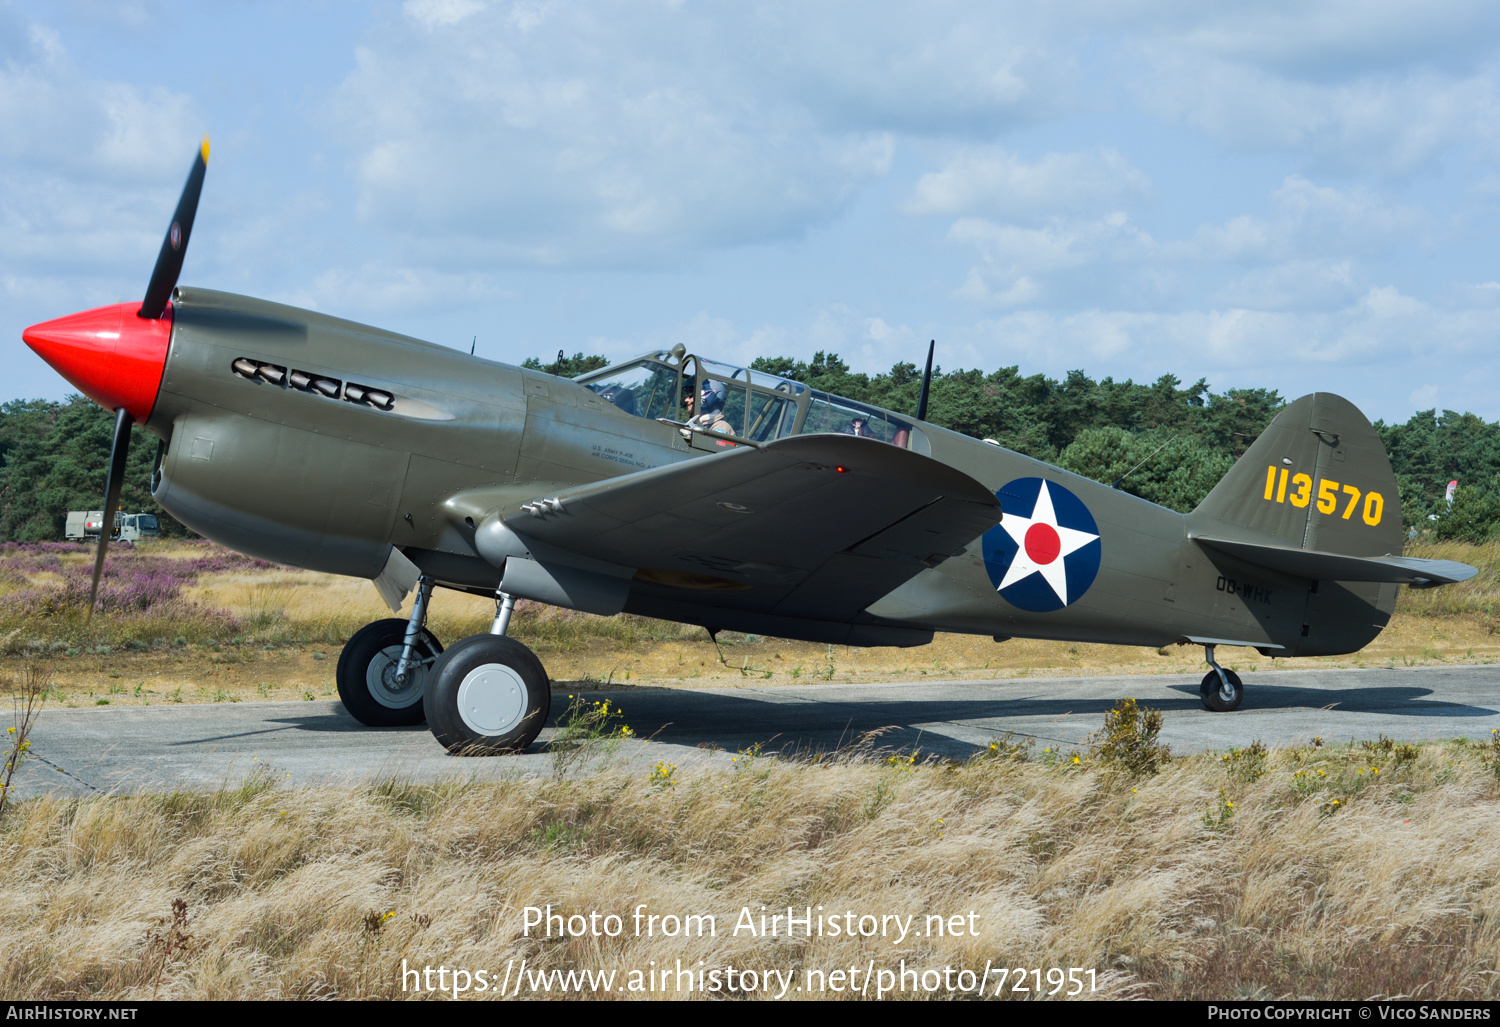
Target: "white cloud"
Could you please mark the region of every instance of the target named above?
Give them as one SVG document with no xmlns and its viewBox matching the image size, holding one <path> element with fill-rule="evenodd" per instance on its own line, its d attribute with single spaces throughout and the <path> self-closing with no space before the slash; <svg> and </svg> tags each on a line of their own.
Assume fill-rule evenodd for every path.
<svg viewBox="0 0 1500 1027">
<path fill-rule="evenodd" d="M 159 181 L 162 174 L 184 175 L 202 124 L 189 97 L 160 88 L 88 79 L 72 62 L 55 31 L 41 27 L 0 24 L 0 32 L 10 31 L 26 39 L 25 58 L 0 66 L 0 163 L 9 168 L 59 173 L 75 180 L 121 184 Z"/>
<path fill-rule="evenodd" d="M 408 0 L 403 6 L 403 13 L 414 22 L 429 30 L 447 27 L 458 24 L 483 10 L 486 5 L 480 0 Z"/>
<path fill-rule="evenodd" d="M 1338 190 L 1293 174 L 1268 196 L 1270 217 L 1239 215 L 1222 223 L 1200 226 L 1189 239 L 1159 241 L 1118 210 L 1098 218 L 1058 213 L 1032 224 L 1025 203 L 1016 202 L 1016 224 L 967 215 L 952 221 L 947 240 L 976 250 L 980 262 L 972 266 L 954 295 L 972 302 L 1008 309 L 1036 305 L 1059 309 L 1069 306 L 1151 308 L 1177 302 L 1205 302 L 1261 310 L 1333 310 L 1347 305 L 1366 288 L 1359 262 L 1421 247 L 1428 220 L 1422 211 L 1360 187 Z M 908 212 L 948 212 L 992 205 L 995 194 L 1029 194 L 1035 208 L 1057 210 L 1093 192 L 1096 203 L 1112 198 L 1103 184 L 1091 190 L 1073 183 L 1145 182 L 1128 173 L 1102 179 L 1091 173 L 1042 175 L 1050 159 L 1027 165 L 1008 159 L 993 159 L 979 172 L 959 175 L 948 170 L 923 177 Z M 1061 183 L 1051 197 L 1043 195 L 1048 184 Z M 1060 168 L 1077 167 L 1072 161 L 1056 161 Z M 1020 186 L 996 185 L 1016 180 Z"/>
<path fill-rule="evenodd" d="M 1150 197 L 1150 180 L 1112 148 L 1086 153 L 1050 153 L 1033 163 L 997 147 L 966 148 L 953 155 L 942 170 L 922 175 L 904 211 L 913 215 L 976 215 L 1014 223 L 1034 224 L 1064 214 L 1106 212 Z"/>
<path fill-rule="evenodd" d="M 340 136 L 354 150 L 359 212 L 368 224 L 401 233 L 428 260 L 566 264 L 672 260 L 691 250 L 793 238 L 836 217 L 861 188 L 888 173 L 897 135 L 966 135 L 1031 122 L 1069 106 L 1073 61 L 1050 50 L 1023 4 L 1005 10 L 955 3 L 933 10 L 772 3 L 749 8 L 661 2 L 632 5 L 410 0 L 403 20 L 368 33 L 331 109 Z M 1118 154 L 1107 151 L 1079 160 L 1062 156 L 1040 172 L 1066 171 L 1075 194 L 1112 188 L 1102 179 L 1123 174 L 1125 191 L 1139 191 L 1141 179 Z"/>
<path fill-rule="evenodd" d="M 973 246 L 979 251 L 981 263 L 972 267 L 956 296 L 992 306 L 1013 307 L 1037 303 L 1052 305 L 1077 293 L 1077 276 L 1087 268 L 1093 293 L 1101 299 L 1111 291 L 1151 289 L 1150 281 L 1138 273 L 1152 258 L 1158 248 L 1151 236 L 1137 228 L 1122 211 L 1094 220 L 1058 220 L 1039 228 L 1003 224 L 981 218 L 965 217 L 954 222 L 947 237 L 953 242 Z M 1100 289 L 1100 264 L 1119 270 L 1110 289 Z"/>
<path fill-rule="evenodd" d="M 501 296 L 505 291 L 493 276 L 481 272 L 445 273 L 419 268 L 393 267 L 371 262 L 357 268 L 330 270 L 318 276 L 308 288 L 287 297 L 285 301 L 294 305 L 325 311 L 338 316 L 348 316 L 347 311 L 406 312 L 440 309 L 451 304 L 470 304 Z"/>
<path fill-rule="evenodd" d="M 1412 391 L 1408 400 L 1415 410 L 1436 408 L 1439 389 L 1435 384 L 1426 384 Z"/>
<path fill-rule="evenodd" d="M 1344 191 L 1315 185 L 1300 175 L 1291 175 L 1271 196 L 1272 205 L 1284 228 L 1303 252 L 1376 254 L 1419 236 L 1424 227 L 1425 215 L 1419 210 L 1361 188 Z"/>
<path fill-rule="evenodd" d="M 1218 292 L 1216 299 L 1227 306 L 1271 310 L 1322 309 L 1342 306 L 1353 300 L 1360 292 L 1360 282 L 1350 261 L 1291 260 L 1283 263 L 1251 271 L 1232 282 Z"/>
<path fill-rule="evenodd" d="M 113 298 L 118 288 L 104 283 L 131 279 L 131 293 L 142 291 L 178 191 L 196 150 L 199 121 L 191 98 L 159 88 L 90 79 L 73 63 L 55 30 L 13 22 L 0 12 L 0 33 L 14 48 L 10 60 L 0 65 L 0 275 L 13 282 L 28 281 L 40 294 L 57 292 L 44 282 L 82 276 L 91 282 L 81 290 L 85 296 Z"/>
<path fill-rule="evenodd" d="M 499 4 L 484 8 L 407 8 L 437 30 L 415 35 L 388 27 L 372 34 L 358 53 L 359 68 L 341 85 L 335 107 L 341 133 L 357 154 L 358 211 L 368 224 L 402 234 L 422 260 L 468 266 L 506 262 L 561 264 L 672 260 L 693 249 L 795 237 L 835 216 L 862 185 L 887 172 L 894 148 L 888 133 L 861 129 L 827 131 L 807 106 L 782 93 L 759 63 L 740 50 L 732 13 L 654 3 L 629 9 L 558 3 L 544 11 Z"/>
<path fill-rule="evenodd" d="M 900 5 L 767 3 L 743 22 L 714 7 L 715 19 L 765 69 L 765 88 L 776 89 L 815 113 L 828 130 L 894 131 L 917 136 L 993 137 L 995 133 L 1066 112 L 1078 106 L 1078 66 L 1065 35 L 1061 40 L 1047 24 L 1048 13 L 1021 1 L 978 4 L 942 0 L 918 7 Z"/>
<path fill-rule="evenodd" d="M 1484 0 L 1430 0 L 1418 6 L 1399 0 L 1323 0 L 1317 3 L 1256 4 L 1214 7 L 1191 3 L 1179 5 L 1176 12 L 1184 20 L 1164 26 L 1174 45 L 1310 78 L 1346 77 L 1397 65 L 1436 64 L 1448 67 L 1463 66 L 1483 58 L 1500 25 L 1500 9 Z"/>
<path fill-rule="evenodd" d="M 1389 369 L 1414 359 L 1439 365 L 1466 363 L 1471 354 L 1490 350 L 1500 329 L 1500 310 L 1446 310 L 1430 306 L 1387 286 L 1372 288 L 1336 310 L 1299 312 L 1227 308 L 1176 312 L 1097 310 L 1068 313 L 1024 311 L 977 323 L 959 333 L 960 343 L 982 352 L 987 341 L 1002 348 L 975 361 L 980 367 L 1018 360 L 1034 368 L 1086 367 L 1097 376 L 1119 367 L 1152 368 L 1209 375 L 1220 388 L 1252 378 L 1306 382 L 1309 389 L 1353 371 L 1390 374 Z"/>
<path fill-rule="evenodd" d="M 1177 259 L 1232 263 L 1284 262 L 1317 258 L 1345 259 L 1381 256 L 1400 246 L 1414 251 L 1423 245 L 1428 218 L 1422 211 L 1359 187 L 1345 191 L 1316 185 L 1300 175 L 1291 175 L 1269 197 L 1273 216 L 1269 220 L 1241 214 L 1219 225 L 1201 225 L 1191 241 L 1167 245 L 1164 254 Z"/>
<path fill-rule="evenodd" d="M 1448 301 L 1447 306 L 1458 309 L 1489 308 L 1500 307 L 1500 282 L 1491 281 L 1478 283 L 1454 282 L 1444 290 Z"/>
<path fill-rule="evenodd" d="M 1401 177 L 1431 167 L 1445 152 L 1479 141 L 1492 148 L 1500 131 L 1500 105 L 1493 71 L 1486 69 L 1463 77 L 1423 68 L 1367 74 L 1355 78 L 1309 79 L 1287 77 L 1265 67 L 1221 60 L 1203 52 L 1156 41 L 1143 47 L 1139 60 L 1149 70 L 1136 87 L 1142 108 L 1156 117 L 1197 127 L 1222 144 L 1242 150 L 1280 150 L 1298 153 L 1309 165 L 1336 172 Z"/>
<path fill-rule="evenodd" d="M 1139 252 L 1084 244 L 1108 216 L 1152 201 L 1152 183 L 1120 146 L 1096 145 L 1026 157 L 994 140 L 999 132 L 1081 110 L 1106 108 L 1132 93 L 1146 113 L 1234 148 L 1292 150 L 1306 166 L 1356 175 L 1408 175 L 1500 128 L 1493 70 L 1477 58 L 1457 67 L 1423 62 L 1446 47 L 1489 52 L 1471 36 L 1496 19 L 1481 5 L 1444 1 L 1429 16 L 1386 2 L 1356 17 L 1346 0 L 1295 8 L 1212 10 L 1172 0 L 1107 9 L 1087 0 L 1061 6 L 942 4 L 935 10 L 769 4 L 735 9 L 661 0 L 630 6 L 558 0 L 407 0 L 399 18 L 368 33 L 329 110 L 352 153 L 357 209 L 365 227 L 400 239 L 403 259 L 446 269 L 516 265 L 669 266 L 702 251 L 797 238 L 838 218 L 860 193 L 889 173 L 906 143 L 936 136 L 939 164 L 920 176 L 902 209 L 912 215 L 970 218 L 1035 230 L 1036 253 L 1006 261 L 1006 241 L 993 238 L 960 295 L 1002 305 L 1076 301 L 1082 284 L 1058 285 L 1057 269 L 1112 259 L 1132 281 L 1110 285 L 1143 302 L 1181 287 L 1173 262 L 1206 260 L 1275 265 L 1365 258 L 1420 236 L 1422 214 L 1358 187 L 1317 185 L 1296 170 L 1273 199 L 1270 218 L 1248 214 L 1205 227 L 1193 243 L 1169 243 L 1143 264 Z M 1308 303 L 1249 278 L 1234 288 L 1267 294 L 1272 305 Z M 1061 265 L 1048 247 L 1070 251 Z"/>
</svg>

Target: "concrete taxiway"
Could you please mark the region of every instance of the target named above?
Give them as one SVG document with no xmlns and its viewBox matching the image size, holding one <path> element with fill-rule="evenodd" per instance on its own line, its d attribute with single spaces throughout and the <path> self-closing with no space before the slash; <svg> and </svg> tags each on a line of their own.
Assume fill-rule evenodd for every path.
<svg viewBox="0 0 1500 1027">
<path fill-rule="evenodd" d="M 794 686 L 642 689 L 589 693 L 590 699 L 608 696 L 641 740 L 622 743 L 612 758 L 645 764 L 661 759 L 682 767 L 719 760 L 759 742 L 766 751 L 846 748 L 874 731 L 880 746 L 965 758 L 1007 732 L 1036 739 L 1038 750 L 1050 745 L 1082 746 L 1120 696 L 1132 696 L 1165 712 L 1162 739 L 1178 751 L 1220 749 L 1260 740 L 1271 745 L 1297 744 L 1319 735 L 1331 744 L 1386 735 L 1402 740 L 1479 739 L 1500 727 L 1500 665 L 1349 670 L 1298 670 L 1245 674 L 1246 698 L 1239 712 L 1211 714 L 1199 704 L 1197 676 L 1149 675 L 887 683 L 811 683 Z M 464 760 L 446 755 L 424 727 L 370 730 L 353 720 L 336 701 L 44 710 L 34 735 L 34 756 L 17 775 L 20 796 L 235 786 L 252 772 L 272 774 L 292 785 L 356 783 L 389 776 L 420 780 L 550 774 L 554 764 L 546 749 L 552 724 L 525 755 Z M 556 695 L 553 718 L 566 706 L 566 696 Z"/>
</svg>

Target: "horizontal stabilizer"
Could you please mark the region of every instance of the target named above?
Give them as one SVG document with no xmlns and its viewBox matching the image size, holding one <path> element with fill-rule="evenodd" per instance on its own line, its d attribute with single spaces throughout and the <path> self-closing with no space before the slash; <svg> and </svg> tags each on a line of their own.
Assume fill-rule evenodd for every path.
<svg viewBox="0 0 1500 1027">
<path fill-rule="evenodd" d="M 1355 556 L 1263 543 L 1199 536 L 1193 539 L 1201 545 L 1224 552 L 1256 565 L 1295 576 L 1315 580 L 1398 583 L 1419 587 L 1430 587 L 1461 582 L 1477 575 L 1477 568 L 1456 561 L 1424 559 L 1399 556 Z"/>
<path fill-rule="evenodd" d="M 1255 648 L 1265 651 L 1285 651 L 1285 647 L 1277 644 L 1270 644 L 1262 641 L 1246 640 L 1190 635 L 1185 635 L 1181 637 L 1184 642 L 1196 645 L 1211 646 L 1223 645 Z"/>
</svg>

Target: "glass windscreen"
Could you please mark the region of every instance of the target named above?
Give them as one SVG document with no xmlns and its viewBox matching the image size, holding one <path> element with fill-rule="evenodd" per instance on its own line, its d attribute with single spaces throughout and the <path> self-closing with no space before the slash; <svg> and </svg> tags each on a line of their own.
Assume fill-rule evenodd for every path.
<svg viewBox="0 0 1500 1027">
<path fill-rule="evenodd" d="M 587 387 L 625 413 L 652 419 L 677 416 L 677 372 L 674 368 L 649 360 L 610 369 L 591 376 L 583 382 Z"/>
<path fill-rule="evenodd" d="M 624 412 L 647 418 L 686 419 L 703 429 L 727 432 L 763 443 L 794 433 L 837 433 L 857 435 L 925 453 L 929 450 L 924 436 L 911 422 L 889 412 L 808 388 L 800 382 L 691 355 L 682 360 L 682 373 L 666 360 L 682 356 L 678 353 L 660 353 L 582 376 L 577 381 Z M 717 381 L 724 386 L 722 409 L 702 410 L 701 391 L 707 381 Z M 807 415 L 798 428 L 799 398 L 807 405 Z"/>
<path fill-rule="evenodd" d="M 763 393 L 756 390 L 751 396 L 748 426 L 744 434 L 755 441 L 768 441 L 791 433 L 797 411 L 796 403 L 785 396 Z"/>
<path fill-rule="evenodd" d="M 707 378 L 723 381 L 727 384 L 733 382 L 742 383 L 747 380 L 749 374 L 745 368 L 724 364 L 710 359 L 696 358 L 700 373 Z"/>
<path fill-rule="evenodd" d="M 735 434 L 758 441 L 769 441 L 792 433 L 798 410 L 796 398 L 807 390 L 803 384 L 774 375 L 701 358 L 693 358 L 699 381 L 719 381 L 725 386 L 726 393 L 723 414 Z"/>
<path fill-rule="evenodd" d="M 840 433 L 872 438 L 903 448 L 911 448 L 912 424 L 887 412 L 813 390 L 807 416 L 800 429 L 801 433 Z"/>
</svg>

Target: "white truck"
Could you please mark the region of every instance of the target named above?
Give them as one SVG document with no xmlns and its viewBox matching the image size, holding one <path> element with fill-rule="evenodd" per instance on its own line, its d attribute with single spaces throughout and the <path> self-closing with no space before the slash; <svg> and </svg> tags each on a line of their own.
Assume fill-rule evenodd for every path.
<svg viewBox="0 0 1500 1027">
<path fill-rule="evenodd" d="M 116 511 L 110 541 L 124 541 L 137 542 L 158 537 L 159 528 L 156 516 L 146 513 L 136 513 L 132 514 Z M 68 541 L 98 541 L 105 521 L 105 512 L 101 510 L 89 511 L 68 511 L 65 536 Z"/>
</svg>

